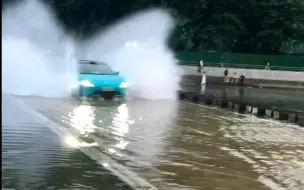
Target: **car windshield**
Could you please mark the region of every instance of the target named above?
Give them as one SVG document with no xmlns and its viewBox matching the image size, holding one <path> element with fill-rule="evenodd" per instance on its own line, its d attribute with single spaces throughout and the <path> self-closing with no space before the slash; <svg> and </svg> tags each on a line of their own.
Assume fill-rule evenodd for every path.
<svg viewBox="0 0 304 190">
<path fill-rule="evenodd" d="M 112 75 L 116 74 L 107 64 L 95 62 L 80 62 L 80 66 L 79 70 L 81 74 L 88 74 L 105 75 Z"/>
</svg>

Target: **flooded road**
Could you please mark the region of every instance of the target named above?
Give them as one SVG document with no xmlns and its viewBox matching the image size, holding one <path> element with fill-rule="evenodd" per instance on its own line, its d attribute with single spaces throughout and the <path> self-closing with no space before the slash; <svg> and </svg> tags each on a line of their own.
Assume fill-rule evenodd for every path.
<svg viewBox="0 0 304 190">
<path fill-rule="evenodd" d="M 274 121 L 265 120 L 208 107 L 178 101 L 162 100 L 151 101 L 147 100 L 104 102 L 89 102 L 83 101 L 50 99 L 35 97 L 17 97 L 36 110 L 60 125 L 78 135 L 78 138 L 90 143 L 94 142 L 98 144 L 99 150 L 130 169 L 160 189 L 217 189 L 262 190 L 266 189 L 281 190 L 299 190 L 304 189 L 304 129 L 299 127 Z M 76 162 L 81 171 L 82 165 L 91 164 L 91 169 L 97 170 L 99 166 L 84 160 L 73 161 L 74 158 L 64 158 L 71 163 Z M 48 150 L 49 160 L 44 159 L 46 163 L 52 163 L 52 159 L 64 154 L 46 147 L 42 150 Z M 102 180 L 96 180 L 96 186 L 90 189 L 103 189 Z M 50 140 L 42 137 L 43 132 L 39 135 L 41 147 Z M 81 172 L 75 170 L 73 175 L 80 175 L 79 180 L 83 180 Z M 59 172 L 55 176 L 66 175 Z M 64 164 L 67 169 L 72 165 Z M 95 174 L 103 176 L 102 172 Z M 3 135 L 10 133 L 3 131 Z M 58 142 L 54 138 L 53 143 Z M 94 183 L 93 178 L 90 183 Z"/>
<path fill-rule="evenodd" d="M 3 107 L 2 120 L 2 189 L 31 190 L 48 190 L 71 189 L 88 189 L 131 190 L 131 188 L 124 183 L 109 171 L 91 160 L 79 150 L 70 147 L 52 131 L 48 127 L 47 125 L 37 118 L 23 110 L 19 109 L 19 107 L 13 104 L 11 99 L 6 96 L 2 96 L 2 109 Z"/>
<path fill-rule="evenodd" d="M 215 96 L 219 98 L 240 101 L 264 107 L 282 110 L 286 110 L 296 112 L 304 112 L 304 89 L 294 89 L 292 90 L 288 89 L 284 89 L 258 88 L 237 86 L 221 85 L 209 85 L 202 89 L 201 85 L 191 82 L 189 83 L 184 83 L 181 88 L 185 91 L 189 91 L 194 92 L 198 94 L 204 94 L 208 96 Z"/>
</svg>

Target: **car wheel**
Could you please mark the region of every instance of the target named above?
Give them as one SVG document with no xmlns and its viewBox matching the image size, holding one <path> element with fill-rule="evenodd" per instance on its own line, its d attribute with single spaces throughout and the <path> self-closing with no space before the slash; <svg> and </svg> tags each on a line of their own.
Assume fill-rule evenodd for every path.
<svg viewBox="0 0 304 190">
<path fill-rule="evenodd" d="M 110 94 L 107 94 L 102 97 L 106 100 L 113 100 L 114 99 L 114 95 Z"/>
<path fill-rule="evenodd" d="M 99 97 L 97 96 L 92 96 L 92 101 L 98 101 L 99 99 Z"/>
<path fill-rule="evenodd" d="M 73 98 L 79 98 L 79 95 L 77 90 L 76 89 L 72 89 L 70 92 L 70 96 Z"/>
</svg>

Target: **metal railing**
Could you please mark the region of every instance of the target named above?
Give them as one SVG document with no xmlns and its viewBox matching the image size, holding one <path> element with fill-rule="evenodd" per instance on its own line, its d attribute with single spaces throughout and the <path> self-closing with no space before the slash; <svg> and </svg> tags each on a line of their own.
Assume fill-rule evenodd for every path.
<svg viewBox="0 0 304 190">
<path fill-rule="evenodd" d="M 230 68 L 249 69 L 256 69 L 263 70 L 265 69 L 265 65 L 260 65 L 244 64 L 226 63 L 225 62 L 221 63 L 204 62 L 204 67 L 219 67 Z M 299 71 L 304 72 L 304 64 L 303 62 L 303 67 L 293 67 L 275 66 L 271 66 L 270 64 L 270 69 L 268 70 L 286 71 Z M 199 66 L 199 62 L 189 61 L 180 61 L 179 65 L 194 66 Z"/>
</svg>

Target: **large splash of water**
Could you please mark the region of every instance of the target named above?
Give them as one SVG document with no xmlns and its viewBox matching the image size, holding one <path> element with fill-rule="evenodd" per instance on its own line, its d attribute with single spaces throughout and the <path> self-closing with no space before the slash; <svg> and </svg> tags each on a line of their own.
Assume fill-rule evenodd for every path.
<svg viewBox="0 0 304 190">
<path fill-rule="evenodd" d="M 77 78 L 77 65 L 73 54 L 74 48 L 73 41 L 61 30 L 53 16 L 52 12 L 45 5 L 38 1 L 34 0 L 21 1 L 22 2 L 3 11 L 2 16 L 2 66 L 3 92 L 20 95 L 34 95 L 50 97 L 62 97 L 68 95 L 66 88 L 76 82 Z"/>
<path fill-rule="evenodd" d="M 77 80 L 77 64 L 75 57 L 79 59 L 88 59 L 102 61 L 106 62 L 121 74 L 131 85 L 131 91 L 136 97 L 149 99 L 170 98 L 175 98 L 179 82 L 175 58 L 173 54 L 167 46 L 167 39 L 173 27 L 173 21 L 169 14 L 163 10 L 157 9 L 141 12 L 124 19 L 88 40 L 77 43 L 77 57 L 74 52 L 75 47 L 72 39 L 67 37 L 60 28 L 53 16 L 52 12 L 42 4 L 35 0 L 27 0 L 17 6 L 7 9 L 3 13 L 3 28 L 2 39 L 3 91 L 9 93 L 21 95 L 58 96 L 62 96 L 66 94 L 68 87 Z"/>
<path fill-rule="evenodd" d="M 154 9 L 152 10 L 144 11 L 130 16 L 114 24 L 102 33 L 97 35 L 86 41 L 84 46 L 85 50 L 81 49 L 82 55 L 88 59 L 95 59 L 106 62 L 121 73 L 131 85 L 131 89 L 134 93 L 136 97 L 152 99 L 167 98 L 176 98 L 176 91 L 179 87 L 179 77 L 175 58 L 172 52 L 167 45 L 167 41 L 170 33 L 174 25 L 172 17 L 165 11 L 160 9 Z"/>
</svg>

